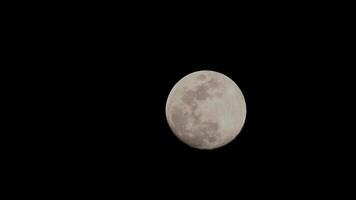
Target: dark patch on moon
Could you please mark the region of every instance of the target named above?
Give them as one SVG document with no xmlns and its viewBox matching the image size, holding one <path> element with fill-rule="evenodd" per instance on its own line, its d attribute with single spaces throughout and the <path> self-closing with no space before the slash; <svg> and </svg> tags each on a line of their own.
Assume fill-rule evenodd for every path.
<svg viewBox="0 0 356 200">
<path fill-rule="evenodd" d="M 209 136 L 216 135 L 217 133 L 217 131 L 219 127 L 218 123 L 214 122 L 210 122 L 208 121 L 206 122 L 202 122 L 200 125 L 200 131 L 206 135 Z"/>
<path fill-rule="evenodd" d="M 182 100 L 185 104 L 190 105 L 192 105 L 194 101 L 195 96 L 195 92 L 191 90 L 189 90 L 185 92 L 182 98 Z"/>
<path fill-rule="evenodd" d="M 186 128 L 186 126 L 188 122 L 189 118 L 188 114 L 184 112 L 178 107 L 174 107 L 172 111 L 171 117 L 173 125 L 174 125 L 174 129 L 181 140 L 191 146 L 198 148 L 203 148 L 207 140 L 209 143 L 213 143 L 217 141 L 216 136 L 217 138 L 218 123 L 214 122 L 201 122 L 199 118 L 199 116 L 194 123 L 194 125 L 197 129 L 190 130 Z"/>
<path fill-rule="evenodd" d="M 211 79 L 206 83 L 212 88 L 215 88 L 219 86 L 219 85 L 216 79 L 213 78 Z"/>
<path fill-rule="evenodd" d="M 203 124 L 206 131 L 217 131 L 219 126 L 218 123 L 214 122 L 211 122 L 207 121 L 209 122 L 205 122 L 201 123 Z"/>
<path fill-rule="evenodd" d="M 211 135 L 208 139 L 209 142 L 212 143 L 216 142 L 217 138 L 216 140 L 216 137 L 212 136 Z"/>
<path fill-rule="evenodd" d="M 198 77 L 198 80 L 205 80 L 206 79 L 206 75 L 202 74 L 198 75 L 197 79 Z"/>
<path fill-rule="evenodd" d="M 200 85 L 195 92 L 196 96 L 196 99 L 201 101 L 202 100 L 206 100 L 209 96 L 208 92 L 206 91 L 208 91 L 208 87 L 205 85 Z"/>
<path fill-rule="evenodd" d="M 195 99 L 200 101 L 205 100 L 210 96 L 208 92 L 209 89 L 213 88 L 217 88 L 219 85 L 216 79 L 213 78 L 208 81 L 203 83 L 203 84 L 196 86 L 198 87 L 194 90 L 189 90 L 185 91 L 183 96 L 182 99 L 183 102 L 188 105 L 192 105 Z M 206 75 L 200 74 L 204 76 Z"/>
</svg>

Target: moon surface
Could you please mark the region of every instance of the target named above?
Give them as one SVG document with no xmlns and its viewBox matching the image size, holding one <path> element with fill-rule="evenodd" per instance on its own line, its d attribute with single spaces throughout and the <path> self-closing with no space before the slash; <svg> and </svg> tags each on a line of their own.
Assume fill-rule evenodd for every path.
<svg viewBox="0 0 356 200">
<path fill-rule="evenodd" d="M 191 73 L 180 79 L 172 89 L 168 97 L 166 105 L 166 117 L 169 125 L 175 135 L 184 143 L 194 148 L 207 150 L 221 147 L 232 141 L 240 132 L 244 124 L 246 116 L 246 105 L 244 97 L 240 89 L 232 79 L 218 72 L 204 70 Z"/>
</svg>

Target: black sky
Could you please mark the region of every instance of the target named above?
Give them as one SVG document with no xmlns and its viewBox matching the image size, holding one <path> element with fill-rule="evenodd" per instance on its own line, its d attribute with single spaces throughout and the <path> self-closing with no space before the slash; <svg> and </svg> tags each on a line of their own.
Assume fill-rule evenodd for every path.
<svg viewBox="0 0 356 200">
<path fill-rule="evenodd" d="M 104 12 L 99 16 L 92 13 L 68 18 L 54 18 L 49 20 L 44 32 L 35 33 L 33 38 L 40 38 L 43 43 L 39 44 L 30 39 L 28 47 L 36 45 L 37 49 L 29 49 L 37 56 L 29 56 L 28 61 L 39 66 L 27 70 L 41 79 L 33 78 L 36 88 L 31 90 L 30 96 L 43 95 L 36 103 L 45 108 L 41 113 L 41 127 L 38 134 L 30 138 L 42 145 L 34 146 L 38 154 L 31 154 L 56 171 L 58 176 L 64 179 L 90 183 L 98 179 L 110 185 L 123 182 L 129 187 L 143 187 L 158 182 L 160 187 L 184 181 L 190 189 L 201 183 L 208 188 L 217 183 L 235 182 L 237 189 L 241 186 L 254 187 L 261 191 L 265 188 L 279 189 L 297 193 L 297 188 L 290 186 L 301 181 L 303 191 L 313 190 L 313 184 L 327 183 L 330 178 L 337 178 L 341 170 L 330 167 L 337 162 L 343 164 L 350 146 L 344 144 L 343 127 L 337 125 L 340 108 L 334 106 L 345 89 L 339 85 L 348 84 L 349 79 L 344 74 L 336 40 L 329 40 L 333 32 L 330 28 L 331 19 L 313 15 L 306 17 L 298 12 L 288 15 L 288 11 L 277 13 L 259 8 L 261 12 L 253 11 L 237 12 L 229 9 L 217 16 L 210 12 L 194 17 L 176 15 L 165 9 L 163 16 L 145 11 L 146 15 L 126 15 L 120 12 Z M 243 92 L 247 106 L 247 118 L 240 135 L 230 144 L 212 151 L 204 151 L 190 148 L 178 140 L 171 131 L 165 117 L 165 105 L 169 92 L 176 82 L 184 76 L 198 70 L 213 70 L 223 73 L 235 81 Z M 37 30 L 43 23 L 29 25 L 29 30 Z M 197 10 L 191 9 L 190 15 Z"/>
</svg>

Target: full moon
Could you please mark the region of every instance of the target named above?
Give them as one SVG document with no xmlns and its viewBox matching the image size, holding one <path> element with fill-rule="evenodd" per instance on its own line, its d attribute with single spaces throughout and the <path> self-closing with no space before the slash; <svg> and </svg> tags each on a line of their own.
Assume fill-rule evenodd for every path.
<svg viewBox="0 0 356 200">
<path fill-rule="evenodd" d="M 191 73 L 179 80 L 172 89 L 168 97 L 165 110 L 168 123 L 174 134 L 184 143 L 194 148 L 210 150 L 224 146 L 233 140 L 240 132 L 244 124 L 246 116 L 246 105 L 244 97 L 240 89 L 232 79 L 218 72 L 204 70 Z"/>
</svg>

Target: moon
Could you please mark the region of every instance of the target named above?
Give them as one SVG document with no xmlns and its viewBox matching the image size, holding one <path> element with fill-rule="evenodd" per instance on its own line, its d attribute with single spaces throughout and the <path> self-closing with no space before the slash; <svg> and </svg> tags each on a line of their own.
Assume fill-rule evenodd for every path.
<svg viewBox="0 0 356 200">
<path fill-rule="evenodd" d="M 191 73 L 187 75 L 177 82 L 170 92 L 167 99 L 165 112 L 168 123 L 174 134 L 184 143 L 194 148 L 208 150 L 219 148 L 229 143 L 237 137 L 243 127 L 246 117 L 246 105 L 244 97 L 240 89 L 233 80 L 221 73 L 213 71 L 204 70 Z"/>
</svg>

